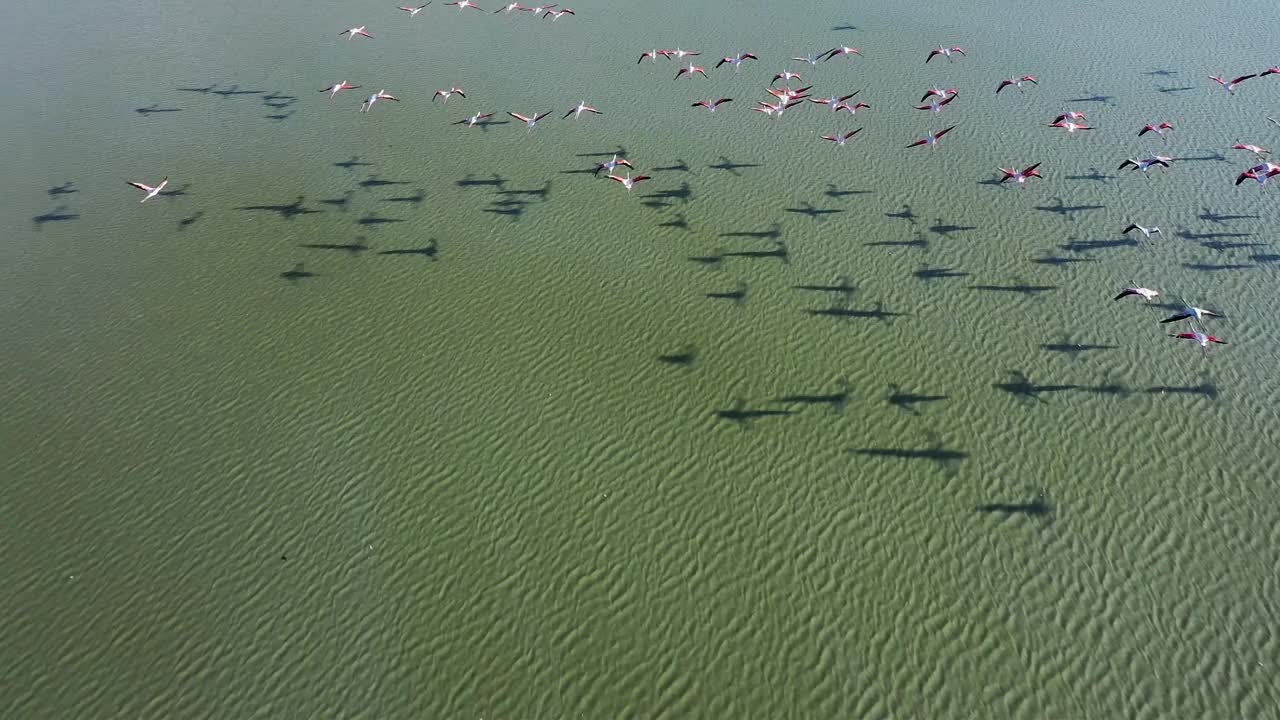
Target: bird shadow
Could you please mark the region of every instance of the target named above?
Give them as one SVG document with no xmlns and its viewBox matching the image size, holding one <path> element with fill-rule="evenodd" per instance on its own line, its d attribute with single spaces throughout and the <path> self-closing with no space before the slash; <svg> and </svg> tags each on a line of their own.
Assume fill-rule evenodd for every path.
<svg viewBox="0 0 1280 720">
<path fill-rule="evenodd" d="M 1068 219 L 1075 220 L 1077 214 L 1097 210 L 1105 209 L 1106 205 L 1066 205 L 1062 198 L 1055 197 L 1056 205 L 1051 206 L 1043 205 L 1035 206 L 1034 209 L 1038 211 L 1056 214 Z"/>
<path fill-rule="evenodd" d="M 1045 497 L 1044 492 L 1037 492 L 1034 499 L 1023 502 L 999 502 L 982 504 L 975 506 L 974 511 L 981 514 L 995 514 L 1007 516 L 1019 515 L 1032 518 L 1044 518 L 1050 516 L 1054 511 L 1054 507 Z"/>
<path fill-rule="evenodd" d="M 748 408 L 743 400 L 737 400 L 731 408 L 714 410 L 714 414 L 716 418 L 738 424 L 742 430 L 751 430 L 753 423 L 762 419 L 788 416 L 796 414 L 793 410 L 770 408 Z"/>
<path fill-rule="evenodd" d="M 1029 259 L 1029 263 L 1043 265 L 1058 267 L 1064 267 L 1072 264 L 1096 262 L 1096 258 L 1086 257 L 1069 257 L 1057 256 L 1047 251 L 1041 257 Z"/>
<path fill-rule="evenodd" d="M 347 160 L 333 163 L 333 166 L 348 170 L 358 167 L 372 166 L 376 163 L 362 161 L 359 156 L 353 155 Z"/>
<path fill-rule="evenodd" d="M 848 278 L 842 275 L 837 277 L 833 284 L 805 284 L 792 286 L 792 289 L 811 292 L 830 293 L 837 294 L 843 297 L 846 302 L 852 299 L 852 296 L 857 292 L 857 288 L 852 284 Z"/>
<path fill-rule="evenodd" d="M 370 247 L 365 241 L 364 237 L 358 237 L 354 242 L 346 243 L 309 243 L 299 244 L 298 247 L 309 249 L 329 251 L 339 251 L 354 255 L 357 255 L 370 249 Z"/>
<path fill-rule="evenodd" d="M 1256 214 L 1227 214 L 1219 213 L 1205 206 L 1197 216 L 1201 220 L 1221 225 L 1225 225 L 1237 220 L 1254 219 L 1258 219 L 1260 216 Z"/>
<path fill-rule="evenodd" d="M 910 205 L 904 205 L 902 210 L 895 213 L 885 213 L 885 217 L 893 219 L 902 219 L 908 221 L 908 223 L 914 225 L 918 216 L 915 214 Z"/>
<path fill-rule="evenodd" d="M 1155 91 L 1166 94 L 1172 94 L 1181 92 L 1191 91 L 1197 89 L 1193 86 L 1155 86 Z"/>
<path fill-rule="evenodd" d="M 658 227 L 672 228 L 688 232 L 691 228 L 687 219 L 684 215 L 678 213 L 675 218 L 657 224 Z"/>
<path fill-rule="evenodd" d="M 622 146 L 619 145 L 616 149 L 602 152 L 596 152 L 578 153 L 573 156 L 578 157 L 587 158 L 602 157 L 611 157 L 615 155 L 621 158 L 625 158 L 627 154 L 626 149 Z"/>
<path fill-rule="evenodd" d="M 849 450 L 851 454 L 863 456 L 907 460 L 921 460 L 933 463 L 947 475 L 955 472 L 959 463 L 970 457 L 967 452 L 947 447 L 936 433 L 927 434 L 929 445 L 925 447 L 912 448 L 894 447 L 878 447 L 856 448 Z"/>
<path fill-rule="evenodd" d="M 1114 96 L 1098 94 L 1073 98 L 1065 101 L 1069 103 L 1095 103 L 1107 105 L 1113 105 Z"/>
<path fill-rule="evenodd" d="M 1085 353 L 1105 351 L 1118 349 L 1119 346 L 1073 342 L 1069 337 L 1065 337 L 1059 342 L 1042 344 L 1041 349 L 1047 352 L 1062 354 L 1073 360 L 1077 359 Z"/>
<path fill-rule="evenodd" d="M 355 224 L 366 227 L 374 227 L 405 222 L 405 219 L 378 216 L 371 214 L 366 214 L 355 221 Z"/>
<path fill-rule="evenodd" d="M 848 197 L 860 195 L 874 194 L 874 191 L 866 190 L 845 190 L 839 189 L 834 183 L 828 183 L 827 188 L 822 194 L 830 198 L 839 200 Z"/>
<path fill-rule="evenodd" d="M 64 205 L 60 205 L 52 210 L 33 216 L 31 220 L 36 229 L 40 229 L 46 224 L 53 222 L 67 222 L 79 219 L 80 215 L 77 213 L 68 212 L 68 208 Z"/>
<path fill-rule="evenodd" d="M 1118 176 L 1107 175 L 1095 167 L 1091 167 L 1088 174 L 1072 175 L 1063 176 L 1068 180 L 1087 181 L 1099 182 L 1104 184 L 1109 180 L 1117 179 Z"/>
<path fill-rule="evenodd" d="M 1132 238 L 1124 238 L 1113 240 L 1080 240 L 1072 239 L 1067 243 L 1059 246 L 1063 251 L 1079 253 L 1108 250 L 1123 247 L 1134 247 L 1139 245 L 1138 241 Z"/>
<path fill-rule="evenodd" d="M 650 168 L 650 172 L 683 172 L 688 173 L 692 172 L 688 162 L 682 159 L 677 159 L 670 165 Z"/>
<path fill-rule="evenodd" d="M 1254 266 L 1249 264 L 1231 263 L 1223 263 L 1219 264 L 1211 263 L 1193 263 L 1185 262 L 1180 265 L 1186 269 L 1198 272 L 1207 273 L 1245 270 L 1254 268 Z"/>
<path fill-rule="evenodd" d="M 455 186 L 460 188 L 489 187 L 503 188 L 506 184 L 508 180 L 495 173 L 491 178 L 476 178 L 469 174 L 462 179 L 455 181 Z"/>
<path fill-rule="evenodd" d="M 824 222 L 827 218 L 827 216 L 845 212 L 843 209 L 818 208 L 807 202 L 803 202 L 797 207 L 784 208 L 784 211 L 805 216 L 817 222 Z"/>
<path fill-rule="evenodd" d="M 920 404 L 940 402 L 948 400 L 950 396 L 942 395 L 931 395 L 904 391 L 898 384 L 888 384 L 889 393 L 886 399 L 888 404 L 895 407 L 900 411 L 915 416 L 921 415 L 920 411 L 914 406 Z"/>
<path fill-rule="evenodd" d="M 1200 382 L 1195 385 L 1185 385 L 1179 386 L 1167 385 L 1155 386 L 1145 389 L 1146 393 L 1152 395 L 1183 396 L 1202 396 L 1212 401 L 1216 401 L 1220 396 L 1220 391 L 1207 372 L 1201 374 Z"/>
<path fill-rule="evenodd" d="M 661 354 L 656 357 L 657 362 L 670 366 L 685 367 L 691 366 L 696 362 L 697 356 L 696 348 L 691 346 L 687 346 L 679 350 L 668 353 Z"/>
<path fill-rule="evenodd" d="M 377 255 L 388 256 L 408 256 L 421 257 L 425 259 L 434 261 L 438 259 L 438 243 L 435 239 L 431 239 L 424 247 L 386 250 L 378 252 Z"/>
<path fill-rule="evenodd" d="M 334 208 L 340 212 L 346 212 L 349 208 L 351 203 L 356 193 L 352 190 L 347 190 L 341 197 L 322 199 L 317 202 Z"/>
<path fill-rule="evenodd" d="M 928 282 L 936 280 L 970 277 L 970 273 L 956 270 L 952 268 L 933 268 L 926 264 L 923 264 L 920 269 L 911 274 L 921 281 Z"/>
<path fill-rule="evenodd" d="M 280 273 L 279 277 L 292 283 L 300 280 L 317 277 L 315 273 L 305 270 L 304 263 L 297 263 L 292 269 Z"/>
<path fill-rule="evenodd" d="M 882 302 L 877 302 L 871 309 L 848 308 L 846 304 L 839 304 L 824 308 L 816 309 L 805 309 L 806 314 L 833 318 L 838 320 L 871 319 L 891 325 L 894 318 L 909 315 L 905 313 L 898 313 L 885 310 Z"/>
<path fill-rule="evenodd" d="M 270 205 L 266 204 L 260 205 L 243 206 L 236 208 L 241 211 L 258 212 L 269 212 L 277 214 L 284 220 L 288 221 L 302 215 L 323 213 L 323 211 L 304 208 L 305 195 L 299 195 L 293 203 Z"/>
<path fill-rule="evenodd" d="M 365 190 L 370 190 L 375 188 L 399 185 L 408 185 L 413 183 L 406 181 L 383 180 L 379 175 L 370 175 L 364 180 L 357 183 L 357 186 Z"/>
<path fill-rule="evenodd" d="M 850 386 L 847 378 L 843 377 L 839 381 L 836 392 L 824 393 L 812 393 L 790 394 L 777 398 L 775 402 L 783 404 L 795 404 L 819 406 L 824 405 L 828 407 L 832 414 L 842 414 L 847 406 L 851 397 Z"/>
<path fill-rule="evenodd" d="M 725 300 L 729 301 L 736 306 L 740 306 L 745 302 L 748 292 L 748 287 L 746 283 L 740 281 L 737 285 L 734 290 L 726 291 L 717 291 L 704 293 L 705 298 L 716 300 Z"/>
<path fill-rule="evenodd" d="M 983 285 L 973 285 L 967 286 L 968 289 L 977 291 L 999 293 L 1019 294 L 1031 298 L 1037 297 L 1043 294 L 1057 290 L 1059 286 L 1019 284 L 1009 285 L 994 285 L 987 284 Z"/>
<path fill-rule="evenodd" d="M 383 198 L 380 202 L 412 204 L 416 205 L 422 203 L 426 198 L 426 192 L 422 189 L 417 189 L 413 195 L 392 197 L 388 198 Z"/>
<path fill-rule="evenodd" d="M 196 211 L 190 216 L 183 218 L 178 221 L 178 230 L 184 230 L 200 220 L 205 214 L 203 211 Z"/>
<path fill-rule="evenodd" d="M 60 185 L 49 188 L 46 192 L 51 196 L 55 196 L 76 193 L 80 191 L 74 187 L 74 181 L 66 181 Z"/>
<path fill-rule="evenodd" d="M 752 259 L 776 259 L 781 260 L 785 265 L 790 262 L 788 249 L 782 241 L 776 241 L 774 249 L 768 250 L 745 250 L 721 252 L 718 257 L 725 258 L 734 257 Z"/>
<path fill-rule="evenodd" d="M 718 237 L 733 238 L 769 239 L 776 240 L 780 239 L 782 234 L 780 225 L 776 224 L 767 230 L 741 231 L 722 232 Z"/>
<path fill-rule="evenodd" d="M 747 169 L 752 169 L 762 167 L 762 165 L 757 163 L 740 163 L 730 160 L 727 156 L 721 155 L 718 162 L 708 165 L 710 169 L 725 171 L 737 177 L 744 177 L 740 170 Z"/>
<path fill-rule="evenodd" d="M 134 112 L 144 116 L 159 113 L 166 113 L 181 112 L 183 108 L 169 107 L 160 107 L 156 102 L 147 107 L 135 108 Z"/>
<path fill-rule="evenodd" d="M 864 243 L 864 246 L 871 247 L 895 247 L 912 248 L 922 250 L 928 250 L 930 246 L 930 241 L 922 234 L 919 234 L 911 240 L 872 241 Z"/>
<path fill-rule="evenodd" d="M 265 91 L 257 90 L 241 90 L 238 85 L 233 85 L 228 88 L 220 90 L 213 89 L 208 92 L 226 98 L 230 98 L 243 96 L 264 94 Z"/>
<path fill-rule="evenodd" d="M 1078 389 L 1076 385 L 1039 384 L 1032 381 L 1021 371 L 1009 370 L 1010 380 L 1003 383 L 995 383 L 991 386 L 997 389 L 1003 391 L 1020 399 L 1047 404 L 1047 400 L 1040 396 L 1045 394 Z"/>
<path fill-rule="evenodd" d="M 949 238 L 954 234 L 972 231 L 978 228 L 975 226 L 969 226 L 946 222 L 941 218 L 936 218 L 934 224 L 927 228 L 929 232 L 939 235 L 945 238 Z"/>
</svg>

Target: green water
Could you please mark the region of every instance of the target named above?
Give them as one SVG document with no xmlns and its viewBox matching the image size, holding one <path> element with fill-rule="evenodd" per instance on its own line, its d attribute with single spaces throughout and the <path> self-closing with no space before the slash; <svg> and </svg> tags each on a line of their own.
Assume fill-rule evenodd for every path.
<svg viewBox="0 0 1280 720">
<path fill-rule="evenodd" d="M 1231 185 L 1250 161 L 1231 142 L 1280 146 L 1280 77 L 1248 80 L 1232 98 L 1204 78 L 1269 68 L 1264 2 L 1059 4 L 991 1 L 961 12 L 947 3 L 594 3 L 557 22 L 431 6 L 413 20 L 385 5 L 334 1 L 177 5 L 115 1 L 21 7 L 11 13 L 0 114 L 9 137 L 0 246 L 0 379 L 6 392 L 0 446 L 4 632 L 0 716 L 18 718 L 1197 718 L 1278 717 L 1276 355 L 1279 351 L 1275 189 Z M 1232 344 L 1202 352 L 1155 322 L 1172 311 L 1110 298 L 1132 282 L 1227 314 L 1205 327 Z M 798 70 L 817 97 L 854 92 L 873 107 L 853 118 L 806 105 L 776 120 L 747 110 L 779 70 Z M 619 147 L 651 179 L 630 193 L 588 172 Z M 635 64 L 641 51 L 696 48 L 711 78 L 673 81 L 677 61 Z M 555 113 L 530 134 L 513 122 L 472 129 L 448 125 L 475 113 Z M 990 184 L 996 168 L 1039 163 L 1044 177 L 1018 189 Z M 1061 109 L 1084 110 L 1096 131 L 1066 135 L 1044 126 Z M 938 117 L 910 107 L 933 84 L 962 92 Z M 1146 176 L 1113 168 L 1152 149 L 1181 159 Z M 786 59 L 843 44 L 865 53 L 809 67 Z M 126 179 L 153 183 L 168 174 L 172 193 L 141 204 Z M 750 50 L 762 61 L 712 71 L 720 54 Z M 999 79 L 1030 73 L 1040 86 L 994 94 Z M 362 95 L 383 88 L 402 99 L 356 113 Z M 908 142 L 955 123 L 939 147 L 903 150 Z M 969 57 L 922 63 L 937 44 L 964 46 Z M 1167 144 L 1135 132 L 1163 119 L 1177 126 Z M 1119 234 L 1130 221 L 1164 228 L 1152 241 Z M 330 100 L 316 89 L 344 80 L 364 86 Z M 688 105 L 723 95 L 735 100 L 713 115 Z M 866 128 L 839 149 L 817 135 Z M 606 114 L 561 120 L 582 99 Z M 430 93 L 454 85 L 468 93 L 442 106 Z M 375 40 L 336 35 L 362 23 Z"/>
</svg>

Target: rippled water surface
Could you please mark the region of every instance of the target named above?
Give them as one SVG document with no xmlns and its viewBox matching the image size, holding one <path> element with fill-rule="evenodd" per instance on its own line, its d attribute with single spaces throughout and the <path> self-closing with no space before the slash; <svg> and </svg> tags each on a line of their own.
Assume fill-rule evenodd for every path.
<svg viewBox="0 0 1280 720">
<path fill-rule="evenodd" d="M 946 3 L 586 2 L 558 21 L 431 5 L 413 19 L 384 2 L 108 3 L 15 8 L 0 113 L 9 137 L 0 246 L 1 515 L 6 576 L 0 716 L 18 718 L 1236 718 L 1277 717 L 1280 432 L 1275 425 L 1279 250 L 1275 189 L 1231 183 L 1253 159 L 1230 144 L 1280 145 L 1280 76 L 1246 80 L 1233 98 L 1207 79 L 1275 66 L 1267 3 L 1110 3 Z M 748 110 L 779 71 L 797 71 L 816 97 L 851 94 L 873 106 L 852 117 L 807 104 L 775 119 Z M 1186 302 L 1223 312 L 1202 327 L 1230 343 L 1202 351 L 1157 322 Z M 695 49 L 710 78 L 673 79 L 678 61 L 635 62 L 653 47 Z M 628 192 L 590 172 L 616 151 L 652 178 Z M 934 84 L 961 92 L 938 116 L 911 107 Z M 1084 111 L 1094 130 L 1070 135 L 1045 126 L 1062 109 Z M 1038 163 L 1044 180 L 1001 187 L 996 169 Z M 789 60 L 847 43 L 864 54 L 811 65 Z M 1145 174 L 1115 167 L 1155 150 L 1176 160 Z M 166 193 L 145 203 L 126 183 L 169 176 Z M 1161 289 L 1158 303 L 1110 299 L 1130 283 Z M 400 98 L 358 114 L 360 96 L 383 88 Z M 1026 73 L 1040 84 L 994 94 L 999 79 Z M 937 44 L 962 45 L 968 57 L 922 61 Z M 938 147 L 903 149 L 908 142 L 954 124 Z M 553 113 L 528 133 L 504 113 Z M 743 50 L 760 56 L 736 72 L 715 60 Z M 1166 141 L 1136 131 L 1160 120 L 1176 125 Z M 1119 232 L 1132 221 L 1163 228 L 1151 239 Z M 330 99 L 316 90 L 340 80 L 363 86 Z M 863 128 L 844 148 L 817 136 Z M 496 113 L 480 128 L 450 125 L 474 113 Z M 561 119 L 580 100 L 605 114 Z M 432 91 L 455 86 L 467 96 L 431 102 Z M 715 115 L 690 103 L 732 97 Z M 337 35 L 363 23 L 375 40 Z"/>
</svg>

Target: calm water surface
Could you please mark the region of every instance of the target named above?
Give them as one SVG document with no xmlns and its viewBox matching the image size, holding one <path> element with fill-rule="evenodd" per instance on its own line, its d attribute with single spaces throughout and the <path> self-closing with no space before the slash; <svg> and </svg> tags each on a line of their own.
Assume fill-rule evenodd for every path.
<svg viewBox="0 0 1280 720">
<path fill-rule="evenodd" d="M 1280 77 L 1248 80 L 1232 98 L 1204 78 L 1275 66 L 1264 2 L 1146 4 L 911 3 L 589 2 L 558 22 L 431 6 L 412 20 L 386 3 L 108 3 L 16 7 L 0 113 L 11 140 L 2 185 L 0 502 L 6 576 L 0 716 L 19 718 L 935 718 L 1277 718 L 1277 527 L 1277 210 L 1272 190 L 1231 184 L 1252 159 L 1227 147 L 1235 141 L 1280 146 Z M 1156 323 L 1172 309 L 1110 299 L 1132 282 L 1228 315 L 1206 327 L 1232 344 L 1202 352 Z M 873 107 L 852 117 L 806 105 L 776 120 L 748 112 L 774 72 L 798 70 L 817 97 L 853 93 Z M 635 63 L 643 50 L 696 48 L 711 78 L 672 81 L 678 62 Z M 589 171 L 617 151 L 654 178 L 629 193 Z M 1045 178 L 1017 188 L 995 185 L 996 168 L 1039 163 Z M 1061 109 L 1084 110 L 1095 131 L 1067 135 L 1044 126 Z M 939 117 L 911 108 L 932 85 L 961 89 Z M 1144 176 L 1115 166 L 1155 150 L 1179 159 Z M 865 54 L 810 66 L 787 59 L 844 44 Z M 125 182 L 169 175 L 168 192 L 144 205 Z M 360 95 L 383 88 L 402 99 L 358 115 Z M 750 50 L 762 60 L 713 72 L 719 55 Z M 906 143 L 954 123 L 940 147 L 904 150 Z M 937 44 L 964 46 L 969 57 L 922 63 Z M 1025 73 L 1041 84 L 994 95 L 999 79 Z M 504 113 L 555 113 L 529 134 Z M 1167 143 L 1135 132 L 1160 120 L 1176 125 Z M 363 87 L 330 100 L 316 89 L 344 79 Z M 1152 240 L 1119 233 L 1130 221 L 1163 228 Z M 721 95 L 735 99 L 712 116 L 688 105 Z M 468 130 L 448 123 L 490 111 L 492 123 Z M 606 114 L 561 120 L 582 99 Z M 363 23 L 376 40 L 338 38 L 339 30 Z M 817 137 L 865 128 L 839 149 Z M 454 85 L 468 96 L 432 103 L 431 92 Z"/>
</svg>

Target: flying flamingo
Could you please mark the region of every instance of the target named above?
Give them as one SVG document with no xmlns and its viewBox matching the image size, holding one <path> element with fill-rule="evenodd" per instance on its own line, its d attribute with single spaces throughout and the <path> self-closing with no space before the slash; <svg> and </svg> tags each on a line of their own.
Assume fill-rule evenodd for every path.
<svg viewBox="0 0 1280 720">
<path fill-rule="evenodd" d="M 1049 127 L 1059 128 L 1063 128 L 1069 133 L 1073 133 L 1078 130 L 1089 130 L 1093 129 L 1091 126 L 1080 124 L 1070 121 L 1057 121 L 1050 124 Z"/>
<path fill-rule="evenodd" d="M 857 48 L 845 46 L 840 46 L 842 47 L 835 48 L 825 53 L 824 62 L 828 61 L 834 57 L 843 55 L 844 56 L 861 55 L 860 51 Z"/>
<path fill-rule="evenodd" d="M 401 6 L 397 9 L 408 12 L 410 17 L 414 17 L 426 7 L 431 3 L 427 1 L 424 5 L 416 7 Z"/>
<path fill-rule="evenodd" d="M 398 102 L 398 98 L 386 93 L 385 90 L 380 90 L 379 92 L 368 97 L 361 105 L 359 112 L 368 112 L 377 100 L 390 100 Z"/>
<path fill-rule="evenodd" d="M 948 48 L 939 46 L 940 47 L 931 51 L 926 58 L 926 64 L 934 57 L 940 55 L 945 57 L 950 61 L 954 61 L 953 54 L 958 54 L 962 56 L 966 56 L 966 54 L 961 47 L 954 47 Z"/>
<path fill-rule="evenodd" d="M 521 8 L 531 12 L 536 16 L 558 6 L 555 4 L 545 4 L 539 6 L 528 8 Z"/>
<path fill-rule="evenodd" d="M 633 177 L 632 178 L 629 173 L 626 177 L 622 177 L 611 174 L 607 176 L 608 178 L 619 182 L 630 192 L 636 183 L 649 179 L 651 179 L 650 176 L 640 175 Z"/>
<path fill-rule="evenodd" d="M 819 53 L 801 57 L 796 57 L 790 58 L 794 61 L 801 62 L 814 66 L 821 60 L 826 53 Z"/>
<path fill-rule="evenodd" d="M 1028 179 L 1032 177 L 1042 178 L 1037 169 L 1040 163 L 1038 162 L 1020 171 L 1016 171 L 1011 169 L 999 168 L 1000 172 L 1004 174 L 999 183 L 1003 183 L 1009 180 L 1013 180 L 1018 184 L 1023 184 Z"/>
<path fill-rule="evenodd" d="M 564 15 L 576 15 L 573 10 L 566 8 L 561 10 L 547 10 L 543 16 L 543 20 L 550 16 L 554 22 Z"/>
<path fill-rule="evenodd" d="M 841 110 L 846 110 L 852 115 L 856 115 L 857 110 L 861 108 L 866 108 L 871 109 L 870 105 L 864 102 L 857 102 L 851 106 L 847 103 L 840 103 L 833 109 L 837 112 Z"/>
<path fill-rule="evenodd" d="M 465 98 L 466 96 L 462 88 L 452 87 L 448 91 L 442 90 L 436 90 L 432 97 L 432 101 L 433 103 L 436 97 L 444 97 L 444 105 L 455 94 Z"/>
<path fill-rule="evenodd" d="M 1020 78 L 1012 78 L 1000 81 L 995 94 L 998 94 L 1005 88 L 1009 86 L 1016 86 L 1021 92 L 1023 84 L 1028 82 L 1032 84 L 1038 85 L 1038 83 L 1031 75 L 1025 75 Z"/>
<path fill-rule="evenodd" d="M 1130 166 L 1145 173 L 1149 169 L 1154 166 L 1159 165 L 1167 168 L 1171 167 L 1170 162 L 1173 159 L 1167 156 L 1153 155 L 1151 157 L 1140 160 L 1126 159 L 1117 169 L 1123 169 Z"/>
<path fill-rule="evenodd" d="M 851 138 L 861 131 L 861 127 L 859 129 L 846 133 L 843 135 L 826 135 L 820 136 L 821 139 L 833 142 L 837 146 L 843 146 Z"/>
<path fill-rule="evenodd" d="M 932 97 L 944 97 L 957 93 L 958 89 L 942 89 L 935 87 L 926 91 L 920 101 L 922 103 Z"/>
<path fill-rule="evenodd" d="M 473 8 L 479 10 L 481 9 L 469 0 L 457 0 L 459 1 L 445 3 L 446 6 L 457 6 L 460 11 L 467 8 Z"/>
<path fill-rule="evenodd" d="M 535 114 L 532 118 L 512 112 L 508 112 L 507 114 L 525 123 L 529 132 L 530 132 L 535 128 L 538 121 L 550 114 L 548 111 L 541 114 Z"/>
<path fill-rule="evenodd" d="M 643 60 L 647 58 L 651 60 L 651 62 L 656 62 L 656 57 L 663 52 L 656 49 L 647 52 L 642 53 L 636 64 L 643 62 Z"/>
<path fill-rule="evenodd" d="M 1133 222 L 1123 230 L 1121 234 L 1126 234 L 1133 230 L 1137 230 L 1143 234 L 1148 239 L 1154 234 L 1160 233 L 1162 232 L 1160 228 L 1155 226 L 1149 227 L 1142 226 Z"/>
<path fill-rule="evenodd" d="M 1244 144 L 1238 143 L 1232 145 L 1230 149 L 1245 150 L 1253 153 L 1260 158 L 1265 154 L 1269 154 L 1268 150 L 1259 146 L 1251 144 Z"/>
<path fill-rule="evenodd" d="M 1119 300 L 1128 296 L 1139 296 L 1148 302 L 1159 296 L 1160 293 L 1156 290 L 1143 287 L 1126 287 L 1112 300 Z"/>
<path fill-rule="evenodd" d="M 1223 344 L 1229 344 L 1228 342 L 1206 334 L 1198 332 L 1183 333 L 1171 334 L 1170 337 L 1193 340 L 1199 344 L 1202 348 L 1207 348 L 1208 343 Z"/>
<path fill-rule="evenodd" d="M 494 15 L 505 11 L 508 15 L 512 10 L 525 11 L 529 11 L 533 9 L 521 5 L 517 2 L 512 2 L 507 5 L 494 12 Z"/>
<path fill-rule="evenodd" d="M 474 115 L 464 120 L 457 121 L 451 124 L 464 124 L 468 127 L 473 127 L 479 124 L 483 120 L 492 117 L 494 113 L 488 113 L 486 114 L 480 114 Z"/>
<path fill-rule="evenodd" d="M 1208 76 L 1208 78 L 1214 81 L 1230 94 L 1234 94 L 1235 90 L 1235 86 L 1239 83 L 1251 78 L 1257 77 L 1256 73 L 1237 77 L 1229 81 L 1229 82 L 1218 76 Z"/>
<path fill-rule="evenodd" d="M 780 99 L 777 103 L 772 104 L 762 101 L 758 101 L 759 107 L 752 108 L 752 110 L 764 113 L 775 117 L 779 117 L 788 109 L 802 103 L 802 99 L 798 98 L 788 102 Z"/>
<path fill-rule="evenodd" d="M 1266 162 L 1250 168 L 1238 176 L 1235 182 L 1237 186 L 1247 179 L 1255 180 L 1261 186 L 1265 186 L 1268 179 L 1280 173 L 1280 166 L 1270 162 Z"/>
<path fill-rule="evenodd" d="M 905 147 L 909 148 L 924 145 L 935 146 L 940 138 L 955 128 L 957 126 L 951 126 L 940 131 L 929 135 L 925 138 L 914 142 Z"/>
<path fill-rule="evenodd" d="M 807 85 L 806 87 L 794 90 L 790 89 L 789 87 L 777 88 L 770 87 L 766 88 L 766 92 L 771 95 L 780 100 L 788 101 L 798 99 L 802 97 L 808 97 L 805 93 L 813 87 Z"/>
<path fill-rule="evenodd" d="M 953 93 L 939 100 L 932 101 L 926 104 L 914 106 L 917 109 L 924 110 L 928 110 L 934 113 L 938 113 L 948 104 L 958 97 L 958 93 Z"/>
<path fill-rule="evenodd" d="M 355 89 L 361 87 L 359 86 L 347 84 L 345 81 L 341 81 L 328 88 L 319 90 L 319 92 L 326 92 L 330 94 L 330 99 L 333 99 L 339 91 L 347 89 Z"/>
<path fill-rule="evenodd" d="M 1220 314 L 1200 308 L 1192 306 L 1188 306 L 1174 315 L 1160 321 L 1161 324 L 1165 324 L 1175 322 L 1186 319 L 1191 319 L 1202 320 L 1207 317 L 1223 317 Z"/>
<path fill-rule="evenodd" d="M 788 82 L 791 79 L 801 79 L 800 74 L 788 71 L 784 71 L 775 75 L 771 82 L 771 87 L 777 80 L 781 79 Z"/>
<path fill-rule="evenodd" d="M 704 69 L 696 66 L 691 62 L 689 66 L 679 69 L 674 79 L 678 80 L 683 75 L 687 73 L 690 78 L 696 73 L 701 74 L 704 78 L 707 77 Z"/>
<path fill-rule="evenodd" d="M 152 187 L 139 182 L 127 181 L 128 184 L 145 192 L 146 194 L 140 202 L 143 202 L 158 195 L 168 183 L 167 176 L 156 186 Z"/>
<path fill-rule="evenodd" d="M 855 92 L 845 96 L 840 97 L 834 96 L 824 99 L 811 98 L 808 102 L 821 105 L 825 105 L 835 112 L 840 104 L 857 95 L 859 91 Z"/>
<path fill-rule="evenodd" d="M 587 112 L 595 114 L 603 114 L 593 107 L 588 105 L 581 101 L 577 106 L 571 109 L 564 115 L 562 119 L 567 118 L 571 115 L 574 115 L 575 119 L 578 119 L 583 112 Z"/>
<path fill-rule="evenodd" d="M 347 35 L 349 40 L 358 35 L 372 39 L 374 37 L 365 31 L 365 26 L 359 26 L 339 33 L 340 36 Z"/>
<path fill-rule="evenodd" d="M 714 112 L 721 104 L 732 101 L 732 98 L 722 98 L 712 101 L 699 101 L 691 105 L 691 107 L 706 107 L 709 111 Z"/>
<path fill-rule="evenodd" d="M 1084 120 L 1086 115 L 1082 112 L 1072 111 L 1064 111 L 1055 118 L 1053 122 L 1055 127 L 1064 121 L 1071 121 Z"/>
<path fill-rule="evenodd" d="M 600 163 L 592 173 L 597 175 L 602 169 L 608 173 L 612 173 L 617 166 L 625 166 L 634 169 L 633 165 L 624 158 L 621 158 L 615 153 L 610 160 Z"/>
<path fill-rule="evenodd" d="M 744 52 L 736 55 L 722 58 L 715 66 L 717 68 L 725 64 L 730 64 L 738 71 L 743 61 L 749 59 L 758 59 L 758 57 L 752 53 L 748 52 Z"/>
<path fill-rule="evenodd" d="M 668 57 L 673 57 L 678 60 L 682 60 L 685 56 L 696 56 L 700 55 L 700 52 L 690 51 L 685 51 L 679 48 L 675 50 L 663 50 L 658 53 Z"/>
<path fill-rule="evenodd" d="M 1174 126 L 1166 122 L 1162 122 L 1157 125 L 1148 124 L 1143 127 L 1138 134 L 1139 137 L 1149 132 L 1155 133 L 1163 138 L 1166 130 L 1175 130 Z"/>
<path fill-rule="evenodd" d="M 1280 67 L 1272 67 L 1260 73 L 1259 72 L 1259 76 L 1265 76 L 1273 74 L 1280 74 Z"/>
</svg>

